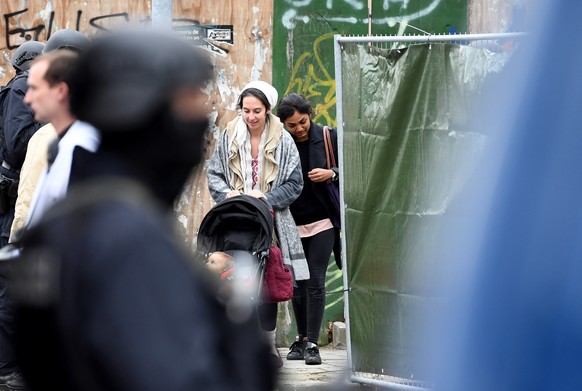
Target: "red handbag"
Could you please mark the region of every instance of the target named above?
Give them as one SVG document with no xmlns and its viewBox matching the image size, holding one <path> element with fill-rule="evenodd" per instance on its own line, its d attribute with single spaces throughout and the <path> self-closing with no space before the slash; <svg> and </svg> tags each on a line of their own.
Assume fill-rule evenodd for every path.
<svg viewBox="0 0 582 391">
<path fill-rule="evenodd" d="M 263 298 L 264 302 L 280 302 L 290 300 L 293 296 L 293 288 L 292 273 L 290 269 L 283 264 L 282 255 L 280 248 L 274 245 L 270 245 L 269 256 L 264 270 Z"/>
</svg>

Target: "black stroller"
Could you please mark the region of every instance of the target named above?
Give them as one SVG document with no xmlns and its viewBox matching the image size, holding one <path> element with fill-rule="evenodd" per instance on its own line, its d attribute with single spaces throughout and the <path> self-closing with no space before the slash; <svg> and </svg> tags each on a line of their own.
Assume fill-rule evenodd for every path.
<svg viewBox="0 0 582 391">
<path fill-rule="evenodd" d="M 244 307 L 248 304 L 261 304 L 265 268 L 272 240 L 274 225 L 272 213 L 266 201 L 247 195 L 239 195 L 225 200 L 215 205 L 204 217 L 199 228 L 197 238 L 197 250 L 204 260 L 211 252 L 222 251 L 232 256 L 236 264 L 235 276 L 233 280 L 233 293 L 228 304 L 233 304 L 233 307 Z"/>
</svg>

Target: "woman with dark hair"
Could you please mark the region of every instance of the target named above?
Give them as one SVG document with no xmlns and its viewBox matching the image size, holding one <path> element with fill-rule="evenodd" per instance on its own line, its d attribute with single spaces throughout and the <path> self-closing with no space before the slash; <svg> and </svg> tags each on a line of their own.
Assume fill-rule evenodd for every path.
<svg viewBox="0 0 582 391">
<path fill-rule="evenodd" d="M 275 213 L 275 231 L 284 262 L 292 271 L 296 282 L 309 279 L 309 271 L 299 236 L 289 206 L 300 195 L 303 185 L 299 155 L 292 137 L 285 131 L 281 122 L 271 111 L 277 102 L 278 94 L 273 86 L 263 81 L 253 81 L 245 86 L 239 98 L 237 107 L 241 112 L 233 121 L 229 122 L 217 140 L 216 147 L 207 169 L 208 184 L 211 195 L 216 202 L 241 194 L 246 194 L 259 198 L 265 198 Z M 272 353 L 275 366 L 280 368 L 283 364 L 275 345 L 277 310 L 277 303 L 266 303 L 258 306 L 260 323 L 273 349 Z"/>
<path fill-rule="evenodd" d="M 307 99 L 297 93 L 291 93 L 283 98 L 279 104 L 277 114 L 287 130 L 293 137 L 298 148 L 305 185 L 300 195 L 290 208 L 299 232 L 309 268 L 310 279 L 298 282 L 292 303 L 297 325 L 298 334 L 287 356 L 288 360 L 305 360 L 305 364 L 314 365 L 322 364 L 317 344 L 325 307 L 325 277 L 329 260 L 336 238 L 336 231 L 330 219 L 333 212 L 329 206 L 331 203 L 325 186 L 325 182 L 338 180 L 338 167 L 327 169 L 322 126 L 311 121 L 312 109 Z M 337 136 L 335 130 L 330 129 L 334 153 L 337 157 Z"/>
</svg>

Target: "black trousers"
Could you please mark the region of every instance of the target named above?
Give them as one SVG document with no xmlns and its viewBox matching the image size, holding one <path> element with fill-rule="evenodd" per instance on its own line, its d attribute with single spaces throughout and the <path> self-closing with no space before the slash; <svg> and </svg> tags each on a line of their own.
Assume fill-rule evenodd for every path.
<svg viewBox="0 0 582 391">
<path fill-rule="evenodd" d="M 326 273 L 335 238 L 335 232 L 333 228 L 319 233 L 311 237 L 302 238 L 302 242 L 308 265 L 311 279 L 307 280 L 297 281 L 298 287 L 294 293 L 292 304 L 297 325 L 297 332 L 300 337 L 307 337 L 309 342 L 317 343 L 322 323 L 325 306 L 325 281 Z"/>
<path fill-rule="evenodd" d="M 14 317 L 10 302 L 8 301 L 6 289 L 6 279 L 3 274 L 4 270 L 0 269 L 0 377 L 14 372 L 17 368 L 15 354 L 13 343 L 14 327 Z"/>
</svg>

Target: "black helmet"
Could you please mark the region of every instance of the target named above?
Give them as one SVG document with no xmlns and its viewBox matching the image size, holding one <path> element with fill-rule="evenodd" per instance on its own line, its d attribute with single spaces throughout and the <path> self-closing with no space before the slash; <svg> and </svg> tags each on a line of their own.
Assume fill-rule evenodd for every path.
<svg viewBox="0 0 582 391">
<path fill-rule="evenodd" d="M 15 52 L 12 58 L 11 62 L 15 69 L 21 71 L 29 70 L 31 61 L 36 57 L 43 52 L 43 48 L 45 47 L 45 44 L 40 42 L 34 41 L 27 41 L 18 47 Z"/>
<path fill-rule="evenodd" d="M 165 105 L 178 88 L 191 86 L 200 87 L 210 79 L 213 69 L 210 59 L 199 49 L 171 33 L 152 30 L 131 30 L 114 32 L 95 39 L 91 46 L 81 55 L 71 83 L 71 110 L 78 118 L 94 125 L 103 132 L 110 131 L 134 130 Z"/>
<path fill-rule="evenodd" d="M 43 51 L 45 53 L 60 49 L 67 49 L 79 52 L 83 51 L 89 44 L 90 42 L 89 38 L 84 34 L 78 31 L 70 29 L 63 29 L 59 30 L 50 36 Z"/>
</svg>

